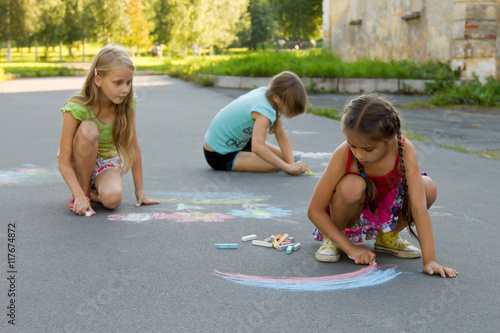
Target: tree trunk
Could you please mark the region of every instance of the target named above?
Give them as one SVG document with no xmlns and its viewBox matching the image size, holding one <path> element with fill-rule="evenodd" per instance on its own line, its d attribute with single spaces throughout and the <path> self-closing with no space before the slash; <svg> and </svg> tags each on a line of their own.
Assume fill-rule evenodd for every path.
<svg viewBox="0 0 500 333">
<path fill-rule="evenodd" d="M 35 62 L 38 62 L 39 58 L 38 57 L 38 41 L 36 36 L 34 41 L 35 47 Z"/>
<path fill-rule="evenodd" d="M 84 62 L 86 61 L 85 46 L 85 38 L 83 38 L 82 41 L 82 45 L 83 57 L 82 61 Z"/>
<path fill-rule="evenodd" d="M 62 55 L 63 43 L 61 40 L 59 43 L 59 61 L 62 62 L 63 60 Z"/>
</svg>

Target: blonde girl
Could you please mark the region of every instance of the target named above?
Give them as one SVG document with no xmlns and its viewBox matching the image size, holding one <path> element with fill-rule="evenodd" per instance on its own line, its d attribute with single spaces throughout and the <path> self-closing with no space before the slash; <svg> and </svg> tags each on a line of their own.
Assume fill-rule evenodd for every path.
<svg viewBox="0 0 500 333">
<path fill-rule="evenodd" d="M 423 258 L 423 272 L 430 274 L 439 274 L 443 277 L 456 277 L 457 270 L 439 265 L 436 260 L 433 230 L 428 209 L 436 199 L 437 193 L 436 185 L 430 177 L 421 174 L 418 163 L 416 150 L 412 143 L 401 134 L 401 121 L 398 113 L 388 101 L 376 94 L 366 94 L 355 98 L 346 105 L 342 121 L 342 130 L 346 139 L 334 152 L 327 168 L 315 188 L 308 210 L 308 216 L 316 227 L 315 234 L 317 240 L 323 240 L 323 244 L 316 253 L 316 260 L 323 262 L 335 262 L 339 260 L 339 250 L 343 251 L 358 264 L 372 264 L 376 256 L 370 249 L 353 244 L 376 237 L 374 251 L 389 253 L 404 258 Z M 418 235 L 421 250 L 407 241 L 401 238 L 399 234 L 406 226 L 414 236 Z M 417 234 L 411 227 L 415 223 Z"/>
<path fill-rule="evenodd" d="M 296 162 L 292 152 L 290 141 L 284 128 L 281 116 L 291 118 L 303 114 L 307 107 L 307 94 L 303 84 L 299 77 L 295 73 L 284 71 L 272 78 L 269 87 L 261 87 L 248 92 L 220 110 L 211 123 L 206 133 L 203 147 L 207 163 L 215 170 L 232 171 L 267 172 L 275 172 L 281 170 L 293 175 L 299 175 L 307 171 L 307 165 L 302 162 Z M 267 133 L 274 134 L 279 147 L 266 142 Z"/>
<path fill-rule="evenodd" d="M 160 202 L 149 200 L 144 192 L 143 181 L 141 152 L 137 137 L 135 125 L 135 114 L 136 98 L 133 92 L 133 75 L 135 68 L 125 49 L 117 46 L 105 46 L 93 59 L 89 72 L 81 91 L 69 99 L 61 109 L 63 116 L 63 121 L 59 152 L 58 167 L 73 196 L 69 204 L 71 210 L 78 215 L 94 215 L 95 211 L 91 207 L 90 201 L 100 202 L 105 208 L 114 209 L 121 204 L 123 191 L 122 176 L 131 168 L 135 187 L 136 206 L 143 204 L 155 204 Z"/>
</svg>

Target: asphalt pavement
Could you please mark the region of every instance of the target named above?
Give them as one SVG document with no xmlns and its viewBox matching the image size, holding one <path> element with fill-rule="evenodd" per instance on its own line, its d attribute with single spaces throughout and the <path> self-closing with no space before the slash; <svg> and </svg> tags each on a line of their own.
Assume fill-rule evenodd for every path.
<svg viewBox="0 0 500 333">
<path fill-rule="evenodd" d="M 203 136 L 211 120 L 220 109 L 235 98 L 237 92 L 197 86 L 165 76 L 139 76 L 134 82 L 138 97 L 137 130 L 142 151 L 145 189 L 148 196 L 162 201 L 160 205 L 135 207 L 133 182 L 130 173 L 124 177 L 124 198 L 121 207 L 111 211 L 95 204 L 96 216 L 80 218 L 69 211 L 68 204 L 71 194 L 58 172 L 56 155 L 60 137 L 62 116 L 59 110 L 65 100 L 80 88 L 84 78 L 42 78 L 0 82 L 0 194 L 2 225 L 0 232 L 0 253 L 3 263 L 0 303 L 4 312 L 0 325 L 0 332 L 267 332 L 272 331 L 315 332 L 496 332 L 500 323 L 498 312 L 500 305 L 499 258 L 496 244 L 500 230 L 497 218 L 499 214 L 500 161 L 439 147 L 451 137 L 468 136 L 467 142 L 478 140 L 478 150 L 498 150 L 498 110 L 464 115 L 463 110 L 442 110 L 437 125 L 427 113 L 411 118 L 411 111 L 401 110 L 413 129 L 436 134 L 431 144 L 415 142 L 421 166 L 438 184 L 438 199 L 430 211 L 433 222 L 438 263 L 458 269 L 460 275 L 452 280 L 421 273 L 422 259 L 403 259 L 377 253 L 377 266 L 358 266 L 343 254 L 340 262 L 332 264 L 318 263 L 313 256 L 320 244 L 312 239 L 313 224 L 307 218 L 306 211 L 312 192 L 334 148 L 344 140 L 338 121 L 308 114 L 283 121 L 294 150 L 303 152 L 303 160 L 315 175 L 290 176 L 282 172 L 268 174 L 216 172 L 208 167 L 202 153 Z M 302 246 L 291 254 L 241 241 L 241 237 L 255 233 L 260 241 L 272 235 L 288 233 Z M 342 107 L 347 95 L 311 96 L 310 101 L 326 100 L 325 104 Z M 215 243 L 238 243 L 238 249 L 218 249 Z M 463 127 L 474 131 L 474 138 L 461 132 Z M 467 147 L 465 142 L 453 141 L 455 145 Z M 373 240 L 364 244 L 373 250 Z"/>
</svg>

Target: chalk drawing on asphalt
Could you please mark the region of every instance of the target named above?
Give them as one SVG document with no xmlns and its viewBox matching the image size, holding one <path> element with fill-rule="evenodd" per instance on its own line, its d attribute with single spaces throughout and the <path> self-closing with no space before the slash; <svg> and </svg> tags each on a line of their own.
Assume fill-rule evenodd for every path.
<svg viewBox="0 0 500 333">
<path fill-rule="evenodd" d="M 228 273 L 224 273 L 217 270 L 213 270 L 213 274 L 232 282 L 253 287 L 267 288 L 277 290 L 300 291 L 332 291 L 374 286 L 388 282 L 392 280 L 402 273 L 396 270 L 397 266 L 393 265 L 386 265 L 379 267 L 374 263 L 355 272 L 335 275 L 315 277 L 281 277 L 259 276 Z"/>
</svg>

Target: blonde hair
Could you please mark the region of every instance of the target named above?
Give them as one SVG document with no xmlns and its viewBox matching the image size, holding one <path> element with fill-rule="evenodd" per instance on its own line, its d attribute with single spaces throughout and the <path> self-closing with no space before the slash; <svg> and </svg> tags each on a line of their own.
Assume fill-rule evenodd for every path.
<svg viewBox="0 0 500 333">
<path fill-rule="evenodd" d="M 87 105 L 92 108 L 98 105 L 98 115 L 101 111 L 100 98 L 100 90 L 95 83 L 94 77 L 98 75 L 103 78 L 116 68 L 123 66 L 133 71 L 136 69 L 125 48 L 118 46 L 104 46 L 94 58 L 81 91 L 68 100 L 83 105 Z M 131 84 L 129 93 L 121 103 L 116 106 L 116 117 L 113 126 L 113 142 L 120 157 L 124 159 L 124 169 L 126 173 L 134 163 L 136 154 L 132 141 L 134 133 L 135 123 L 135 119 L 133 109 L 133 102 L 134 96 L 133 89 L 133 85 Z"/>
<path fill-rule="evenodd" d="M 266 91 L 266 96 L 277 113 L 277 120 L 280 115 L 280 112 L 276 104 L 273 99 L 274 94 L 278 96 L 285 106 L 287 111 L 286 117 L 293 117 L 305 113 L 307 108 L 307 93 L 303 83 L 299 77 L 294 72 L 284 71 L 274 76 L 271 80 L 269 87 Z M 270 135 L 276 131 L 276 121 L 269 130 Z"/>
</svg>

